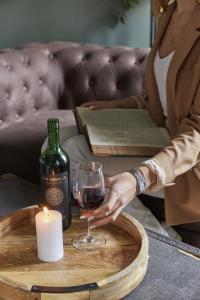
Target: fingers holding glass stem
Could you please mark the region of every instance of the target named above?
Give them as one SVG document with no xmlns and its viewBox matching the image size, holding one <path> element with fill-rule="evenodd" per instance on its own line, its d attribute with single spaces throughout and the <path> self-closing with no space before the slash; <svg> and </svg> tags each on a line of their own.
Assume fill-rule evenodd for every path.
<svg viewBox="0 0 200 300">
<path fill-rule="evenodd" d="M 136 181 L 134 177 L 127 172 L 125 172 L 109 178 L 108 179 L 107 186 L 111 187 L 110 188 L 109 192 L 105 200 L 103 205 L 96 209 L 90 212 L 86 212 L 81 218 L 89 219 L 90 224 L 90 229 L 105 225 L 112 222 L 116 220 L 119 215 L 125 207 L 129 203 L 135 198 L 136 192 Z"/>
</svg>

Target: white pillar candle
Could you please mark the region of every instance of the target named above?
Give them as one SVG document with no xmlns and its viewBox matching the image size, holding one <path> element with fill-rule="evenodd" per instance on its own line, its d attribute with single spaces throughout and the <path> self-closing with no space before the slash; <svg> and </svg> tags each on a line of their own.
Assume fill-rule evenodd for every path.
<svg viewBox="0 0 200 300">
<path fill-rule="evenodd" d="M 63 240 L 62 221 L 62 217 L 61 213 L 55 210 L 49 210 L 45 207 L 44 206 L 43 210 L 36 214 L 35 218 L 36 222 L 36 228 L 37 244 L 38 256 L 41 261 L 47 262 L 51 262 L 56 261 L 62 258 L 64 254 L 63 247 Z"/>
</svg>

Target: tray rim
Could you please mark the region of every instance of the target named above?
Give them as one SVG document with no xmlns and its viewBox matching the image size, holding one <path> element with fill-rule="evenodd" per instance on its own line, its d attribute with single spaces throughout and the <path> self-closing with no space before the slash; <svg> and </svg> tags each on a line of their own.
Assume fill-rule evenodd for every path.
<svg viewBox="0 0 200 300">
<path fill-rule="evenodd" d="M 148 256 L 149 246 L 149 241 L 148 236 L 143 226 L 134 218 L 128 214 L 123 211 L 115 221 L 110 224 L 121 228 L 127 232 L 131 235 L 126 229 L 121 226 L 124 221 L 128 224 L 134 225 L 137 229 L 141 237 L 141 247 L 136 258 L 126 267 L 117 273 L 99 281 L 85 284 L 70 286 L 66 287 L 60 286 L 53 287 L 49 286 L 43 286 L 24 284 L 20 283 L 5 276 L 0 273 L 0 282 L 13 287 L 14 288 L 22 289 L 24 291 L 36 293 L 72 293 L 85 291 L 98 289 L 110 285 L 117 280 L 119 280 L 127 276 L 132 272 L 141 268 L 140 263 L 143 263 L 144 271 L 137 285 L 141 282 L 145 275 L 147 270 L 149 255 Z M 17 221 L 12 224 L 16 224 L 22 220 L 27 220 L 28 216 L 33 217 L 36 213 L 41 207 L 40 205 L 35 205 L 20 209 L 0 219 L 0 237 L 9 232 L 9 230 L 1 234 L 1 227 L 10 220 L 11 220 L 17 217 Z M 12 229 L 12 227 L 9 228 Z"/>
</svg>

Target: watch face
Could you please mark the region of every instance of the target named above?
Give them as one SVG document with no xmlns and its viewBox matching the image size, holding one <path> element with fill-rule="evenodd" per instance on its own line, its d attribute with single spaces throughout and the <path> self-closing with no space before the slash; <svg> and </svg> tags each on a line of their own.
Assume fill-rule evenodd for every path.
<svg viewBox="0 0 200 300">
<path fill-rule="evenodd" d="M 141 185 L 141 191 L 142 193 L 145 189 L 145 185 L 144 181 Z"/>
</svg>

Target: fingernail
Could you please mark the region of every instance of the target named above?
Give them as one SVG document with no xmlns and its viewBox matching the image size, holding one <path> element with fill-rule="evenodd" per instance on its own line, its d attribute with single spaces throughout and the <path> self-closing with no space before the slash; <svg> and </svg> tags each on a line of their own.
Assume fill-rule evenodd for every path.
<svg viewBox="0 0 200 300">
<path fill-rule="evenodd" d="M 91 225 L 89 228 L 89 229 L 93 229 L 97 227 L 95 225 Z"/>
<path fill-rule="evenodd" d="M 88 222 L 89 221 L 95 220 L 93 219 L 96 217 L 92 216 L 88 218 Z"/>
<path fill-rule="evenodd" d="M 87 218 L 87 217 L 83 215 L 79 218 L 82 220 L 88 219 Z"/>
</svg>

